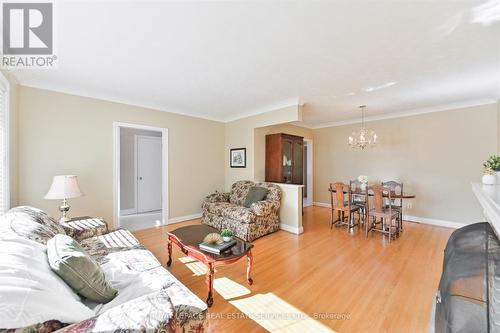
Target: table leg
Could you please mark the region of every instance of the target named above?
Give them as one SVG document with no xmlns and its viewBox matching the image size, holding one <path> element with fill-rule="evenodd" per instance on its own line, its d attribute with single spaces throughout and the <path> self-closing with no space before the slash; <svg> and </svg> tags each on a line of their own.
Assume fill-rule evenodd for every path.
<svg viewBox="0 0 500 333">
<path fill-rule="evenodd" d="M 247 282 L 251 285 L 253 284 L 253 280 L 251 277 L 251 272 L 253 260 L 253 256 L 251 251 L 250 249 L 247 253 Z"/>
<path fill-rule="evenodd" d="M 208 264 L 207 267 L 206 277 L 206 281 L 208 292 L 207 300 L 206 302 L 208 307 L 211 307 L 213 303 L 213 281 L 214 269 L 213 264 Z"/>
<path fill-rule="evenodd" d="M 169 240 L 167 245 L 169 258 L 167 262 L 167 265 L 169 268 L 172 262 L 172 242 Z"/>
</svg>

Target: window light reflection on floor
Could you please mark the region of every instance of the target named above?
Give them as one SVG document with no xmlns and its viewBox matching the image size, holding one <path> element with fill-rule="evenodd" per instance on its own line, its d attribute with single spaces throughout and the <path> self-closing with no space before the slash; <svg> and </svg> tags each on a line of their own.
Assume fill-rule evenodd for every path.
<svg viewBox="0 0 500 333">
<path fill-rule="evenodd" d="M 183 257 L 179 257 L 178 260 L 183 263 L 188 263 L 196 261 L 196 260 L 187 256 Z"/>
<path fill-rule="evenodd" d="M 250 294 L 251 292 L 249 289 L 238 283 L 226 277 L 221 277 L 223 278 L 218 278 L 213 280 L 214 288 L 220 296 L 227 300 Z"/>
<path fill-rule="evenodd" d="M 230 303 L 269 332 L 285 333 L 301 332 L 332 333 L 336 332 L 326 326 L 310 317 L 301 311 L 272 293 L 260 294 L 238 300 L 230 301 Z"/>
</svg>

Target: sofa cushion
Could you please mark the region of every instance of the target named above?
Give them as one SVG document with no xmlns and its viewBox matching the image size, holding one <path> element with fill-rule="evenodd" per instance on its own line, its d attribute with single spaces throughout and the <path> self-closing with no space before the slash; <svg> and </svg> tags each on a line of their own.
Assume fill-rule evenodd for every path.
<svg viewBox="0 0 500 333">
<path fill-rule="evenodd" d="M 225 210 L 232 207 L 238 207 L 237 205 L 227 202 L 215 202 L 211 203 L 204 203 L 204 209 L 209 212 L 217 215 L 222 216 L 224 210 Z"/>
<path fill-rule="evenodd" d="M 52 269 L 70 286 L 79 294 L 93 301 L 100 303 L 106 303 L 112 300 L 116 296 L 117 292 L 106 280 L 104 273 L 95 260 L 90 257 L 75 240 L 68 236 L 59 234 L 48 241 L 47 246 L 47 253 L 49 262 Z"/>
<path fill-rule="evenodd" d="M 238 206 L 234 205 L 236 206 L 229 207 L 223 210 L 221 215 L 226 218 L 246 223 L 250 223 L 254 222 L 255 218 L 255 214 L 249 209 L 245 207 L 241 206 Z"/>
<path fill-rule="evenodd" d="M 255 215 L 251 210 L 245 207 L 236 205 L 231 203 L 223 202 L 217 202 L 215 203 L 208 203 L 204 206 L 207 211 L 215 215 L 247 223 L 253 222 Z"/>
<path fill-rule="evenodd" d="M 47 329 L 48 326 L 58 328 L 61 323 L 70 323 L 80 321 L 93 316 L 94 312 L 82 303 L 79 296 L 58 277 L 51 269 L 47 260 L 46 246 L 34 241 L 17 236 L 7 236 L 1 233 L 0 238 L 0 310 L 0 329 L 14 329 L 36 325 L 41 328 L 41 323 L 47 323 L 42 329 Z"/>
<path fill-rule="evenodd" d="M 254 186 L 250 188 L 244 201 L 243 204 L 244 207 L 249 208 L 254 203 L 265 199 L 269 191 L 266 188 L 258 186 Z"/>
<path fill-rule="evenodd" d="M 132 234 L 130 231 L 123 229 L 118 229 L 106 234 L 85 239 L 79 242 L 84 250 L 101 265 L 109 261 L 111 253 L 128 251 L 132 249 L 145 249 Z"/>
<path fill-rule="evenodd" d="M 46 214 L 43 210 L 36 208 L 28 206 L 20 206 L 12 208 L 8 212 L 23 214 L 27 217 L 32 221 L 40 224 L 45 226 L 55 234 L 65 234 L 64 228 L 54 219 Z"/>
<path fill-rule="evenodd" d="M 59 233 L 64 233 L 64 230 L 55 226 L 47 215 L 40 210 L 41 214 L 37 214 L 33 209 L 23 209 L 26 207 L 17 207 L 10 210 L 1 217 L 0 230 L 3 235 L 9 234 L 19 236 L 26 239 L 32 240 L 45 245 L 47 241 Z"/>
<path fill-rule="evenodd" d="M 251 187 L 252 187 L 256 184 L 252 181 L 237 181 L 232 185 L 230 194 L 229 199 L 230 203 L 240 206 L 242 206 L 245 199 Z"/>
</svg>

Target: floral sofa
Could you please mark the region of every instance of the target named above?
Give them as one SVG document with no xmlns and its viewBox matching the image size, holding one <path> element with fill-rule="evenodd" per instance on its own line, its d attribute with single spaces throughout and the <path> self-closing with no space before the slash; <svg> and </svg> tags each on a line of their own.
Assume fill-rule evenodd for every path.
<svg viewBox="0 0 500 333">
<path fill-rule="evenodd" d="M 0 287 L 0 307 L 5 310 L 0 316 L 0 332 L 47 333 L 54 331 L 83 333 L 84 332 L 203 332 L 206 328 L 206 304 L 196 296 L 164 268 L 151 252 L 145 249 L 129 231 L 122 229 L 108 231 L 106 224 L 102 220 L 92 219 L 83 225 L 59 224 L 42 211 L 35 208 L 23 206 L 14 208 L 0 217 Z M 72 236 L 102 268 L 107 279 L 118 292 L 117 296 L 107 304 L 96 304 L 81 298 L 51 271 L 46 258 L 46 242 L 58 232 Z M 77 322 L 64 322 L 55 318 L 44 318 L 43 322 L 35 321 L 54 308 L 63 296 L 64 292 L 73 292 L 76 301 L 85 311 L 84 318 Z M 39 282 L 45 277 L 34 272 L 35 268 L 29 263 L 34 255 L 43 259 L 35 265 L 46 265 L 46 275 L 54 274 L 46 278 L 57 279 L 64 287 L 56 290 L 47 298 L 42 298 L 37 306 L 29 303 L 45 286 Z M 36 320 L 22 327 L 5 327 L 5 322 L 19 317 L 22 321 Z M 18 245 L 20 249 L 30 248 L 31 255 L 23 257 L 21 253 L 10 250 Z M 22 297 L 14 297 L 17 289 L 25 290 Z M 31 313 L 34 306 L 40 308 L 40 313 Z M 65 317 L 64 308 L 60 317 Z M 52 293 L 50 287 L 47 292 Z"/>
<path fill-rule="evenodd" d="M 238 181 L 233 184 L 230 193 L 222 193 L 216 192 L 206 197 L 202 204 L 202 222 L 218 229 L 230 229 L 236 237 L 251 241 L 278 230 L 280 222 L 279 217 L 279 212 L 281 201 L 281 189 L 275 184 L 262 182 L 258 183 L 251 181 Z M 243 203 L 251 187 L 255 186 L 264 187 L 269 191 L 265 200 L 254 203 L 248 208 L 244 207 Z"/>
</svg>

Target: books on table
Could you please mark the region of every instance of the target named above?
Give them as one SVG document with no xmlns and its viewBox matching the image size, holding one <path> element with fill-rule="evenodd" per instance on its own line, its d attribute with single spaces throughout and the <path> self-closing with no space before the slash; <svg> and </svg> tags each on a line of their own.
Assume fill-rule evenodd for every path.
<svg viewBox="0 0 500 333">
<path fill-rule="evenodd" d="M 209 252 L 215 254 L 220 254 L 231 247 L 236 244 L 236 240 L 232 240 L 219 245 L 217 244 L 208 244 L 204 242 L 199 244 L 199 248 L 204 251 Z"/>
</svg>

